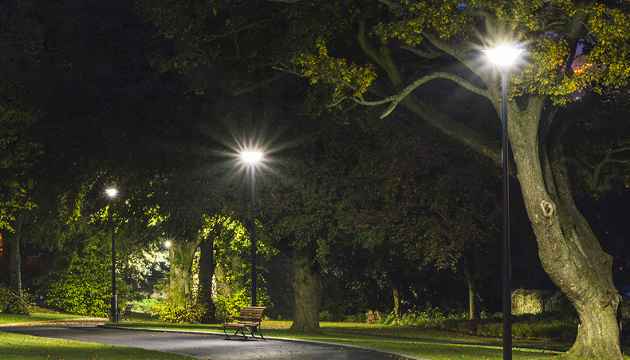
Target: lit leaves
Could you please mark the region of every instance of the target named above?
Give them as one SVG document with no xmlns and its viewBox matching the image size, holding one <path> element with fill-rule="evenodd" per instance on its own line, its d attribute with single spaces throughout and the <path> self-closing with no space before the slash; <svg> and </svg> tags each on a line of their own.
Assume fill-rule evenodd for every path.
<svg viewBox="0 0 630 360">
<path fill-rule="evenodd" d="M 367 89 L 376 77 L 376 72 L 371 64 L 360 66 L 353 63 L 348 65 L 345 59 L 333 58 L 329 57 L 325 44 L 321 40 L 317 45 L 318 54 L 301 54 L 293 59 L 293 63 L 301 67 L 301 75 L 310 78 L 312 84 L 321 81 L 325 83 L 334 85 L 334 98 L 335 102 L 345 98 L 352 98 L 359 97 L 368 90 Z"/>
</svg>

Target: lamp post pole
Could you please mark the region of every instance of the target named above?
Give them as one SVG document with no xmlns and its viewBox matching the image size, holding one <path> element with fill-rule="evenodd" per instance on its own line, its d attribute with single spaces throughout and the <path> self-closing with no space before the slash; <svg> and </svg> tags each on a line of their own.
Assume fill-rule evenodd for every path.
<svg viewBox="0 0 630 360">
<path fill-rule="evenodd" d="M 256 270 L 256 251 L 255 228 L 255 219 L 254 190 L 254 182 L 255 178 L 254 173 L 254 168 L 253 163 L 250 168 L 251 174 L 251 254 L 252 270 L 251 268 L 252 276 L 252 306 L 257 306 L 256 285 L 256 277 L 257 279 Z"/>
<path fill-rule="evenodd" d="M 502 250 L 503 304 L 503 360 L 512 360 L 511 313 L 511 276 L 510 241 L 509 206 L 509 193 L 508 150 L 509 143 L 508 136 L 507 81 L 507 69 L 501 67 L 502 87 L 502 199 L 503 214 L 502 221 Z"/>
<path fill-rule="evenodd" d="M 251 281 L 252 285 L 252 306 L 257 306 L 256 285 L 256 281 L 257 277 L 256 272 L 256 250 L 255 227 L 255 207 L 254 202 L 255 186 L 254 188 L 255 180 L 255 166 L 261 159 L 263 155 L 261 151 L 245 151 L 241 153 L 242 160 L 249 164 L 249 168 L 251 177 L 251 258 L 252 266 L 251 271 L 252 277 Z"/>
<path fill-rule="evenodd" d="M 511 301 L 511 277 L 510 244 L 509 207 L 509 191 L 508 150 L 509 146 L 508 127 L 508 108 L 507 85 L 507 77 L 508 67 L 511 65 L 522 50 L 509 47 L 502 47 L 484 51 L 493 63 L 499 66 L 501 73 L 502 101 L 502 147 L 501 151 L 502 159 L 502 206 L 503 210 L 502 223 L 502 263 L 503 327 L 503 360 L 512 360 Z"/>
<path fill-rule="evenodd" d="M 116 261 L 115 250 L 115 246 L 114 225 L 113 225 L 110 233 L 111 237 L 112 263 L 112 291 L 111 296 L 110 319 L 111 322 L 118 322 L 117 309 L 117 300 L 115 278 L 115 267 Z M 115 198 L 117 194 L 117 190 L 115 188 L 111 188 L 106 190 L 106 194 L 111 200 Z"/>
<path fill-rule="evenodd" d="M 111 305 L 110 314 L 111 314 L 110 318 L 112 322 L 118 322 L 117 313 L 117 297 L 116 293 L 115 274 L 115 265 L 116 261 L 115 254 L 115 243 L 114 230 L 112 227 L 111 233 L 112 255 L 112 286 Z"/>
</svg>

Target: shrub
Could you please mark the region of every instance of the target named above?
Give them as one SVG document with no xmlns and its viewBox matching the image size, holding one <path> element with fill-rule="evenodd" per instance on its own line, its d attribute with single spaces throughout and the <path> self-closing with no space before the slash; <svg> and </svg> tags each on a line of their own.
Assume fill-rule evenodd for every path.
<svg viewBox="0 0 630 360">
<path fill-rule="evenodd" d="M 176 323 L 199 323 L 208 310 L 206 306 L 197 302 L 190 305 L 169 299 L 167 299 L 160 304 L 152 306 L 151 315 L 158 315 L 160 319 L 165 322 Z"/>
<path fill-rule="evenodd" d="M 216 309 L 216 320 L 220 323 L 227 322 L 231 319 L 238 317 L 241 308 L 251 303 L 251 297 L 247 295 L 247 289 L 244 288 L 236 292 L 230 297 L 225 296 L 218 294 L 214 301 Z"/>
<path fill-rule="evenodd" d="M 29 303 L 25 300 L 28 296 L 23 290 L 21 299 L 16 292 L 4 285 L 0 283 L 0 312 L 5 313 L 28 315 L 30 314 L 30 308 L 34 305 Z"/>
<path fill-rule="evenodd" d="M 345 322 L 361 323 L 365 323 L 367 318 L 366 315 L 360 313 L 355 315 L 350 315 L 346 317 Z"/>
<path fill-rule="evenodd" d="M 365 314 L 366 316 L 366 322 L 369 324 L 374 324 L 383 319 L 387 317 L 387 314 L 374 310 L 375 311 L 370 310 Z"/>
<path fill-rule="evenodd" d="M 332 317 L 329 312 L 330 311 L 326 310 L 322 312 L 318 315 L 319 322 L 320 321 L 332 321 Z"/>
</svg>

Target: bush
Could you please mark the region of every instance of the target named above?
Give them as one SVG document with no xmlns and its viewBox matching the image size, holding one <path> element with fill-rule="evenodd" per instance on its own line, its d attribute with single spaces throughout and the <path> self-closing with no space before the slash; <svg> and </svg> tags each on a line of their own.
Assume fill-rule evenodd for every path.
<svg viewBox="0 0 630 360">
<path fill-rule="evenodd" d="M 215 315 L 217 322 L 222 323 L 230 321 L 230 320 L 239 316 L 240 309 L 251 304 L 251 297 L 247 295 L 247 289 L 244 288 L 236 292 L 230 297 L 225 296 L 218 294 L 214 301 L 216 309 L 216 313 Z"/>
<path fill-rule="evenodd" d="M 167 299 L 160 304 L 154 305 L 150 311 L 152 315 L 158 315 L 160 319 L 165 322 L 176 323 L 199 323 L 208 310 L 206 306 L 197 302 L 190 305 L 169 299 Z"/>
<path fill-rule="evenodd" d="M 96 235 L 86 237 L 82 236 L 72 241 L 74 246 L 70 246 L 57 258 L 61 261 L 56 264 L 54 269 L 44 280 L 40 287 L 46 294 L 48 304 L 72 314 L 86 315 L 104 317 L 108 316 L 111 304 L 111 243 Z M 123 308 L 129 293 L 128 286 L 121 280 L 116 280 L 118 306 Z"/>
<path fill-rule="evenodd" d="M 386 317 L 375 321 L 377 324 L 390 325 L 407 325 L 412 326 L 435 327 L 443 327 L 445 322 L 452 320 L 462 320 L 466 318 L 466 314 L 461 314 L 453 313 L 445 314 L 438 308 L 433 309 L 428 313 L 419 311 L 414 307 L 398 318 L 395 314 L 391 313 Z"/>
<path fill-rule="evenodd" d="M 319 322 L 320 321 L 332 321 L 332 317 L 329 312 L 330 311 L 326 310 L 322 312 L 318 315 Z"/>
<path fill-rule="evenodd" d="M 350 315 L 346 317 L 345 322 L 361 323 L 365 323 L 367 319 L 366 315 L 364 314 L 359 314 L 361 313 L 354 315 Z"/>
<path fill-rule="evenodd" d="M 387 317 L 387 314 L 374 310 L 375 311 L 369 310 L 366 314 L 366 322 L 369 324 L 374 324 L 383 319 Z"/>
<path fill-rule="evenodd" d="M 512 325 L 512 336 L 516 337 L 527 338 L 561 339 L 568 341 L 574 341 L 577 336 L 577 326 L 580 320 L 576 317 L 565 313 L 555 312 L 547 312 L 537 315 L 529 314 L 514 317 L 514 322 Z M 477 332 L 489 335 L 502 336 L 503 332 L 503 325 L 497 321 L 496 323 L 482 324 L 477 327 Z"/>
<path fill-rule="evenodd" d="M 24 300 L 29 296 L 23 291 L 22 294 L 22 299 L 17 295 L 15 291 L 0 283 L 0 312 L 5 313 L 26 315 L 30 315 L 30 309 L 32 305 Z"/>
</svg>

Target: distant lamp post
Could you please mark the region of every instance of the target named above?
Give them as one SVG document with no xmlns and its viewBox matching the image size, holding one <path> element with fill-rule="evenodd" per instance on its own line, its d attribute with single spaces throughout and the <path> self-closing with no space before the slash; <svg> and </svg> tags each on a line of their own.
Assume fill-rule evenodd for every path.
<svg viewBox="0 0 630 360">
<path fill-rule="evenodd" d="M 166 249 L 169 249 L 171 245 L 171 242 L 167 240 L 168 241 L 165 241 L 164 245 Z"/>
<path fill-rule="evenodd" d="M 500 68 L 502 80 L 502 191 L 502 196 L 503 200 L 502 205 L 503 210 L 502 227 L 502 250 L 503 302 L 503 360 L 510 360 L 512 357 L 511 318 L 511 289 L 510 237 L 509 214 L 508 141 L 508 121 L 507 74 L 509 66 L 514 62 L 522 50 L 504 46 L 497 48 L 483 51 L 490 59 L 494 63 Z"/>
<path fill-rule="evenodd" d="M 112 226 L 111 233 L 111 237 L 112 259 L 112 292 L 111 297 L 110 320 L 112 322 L 118 322 L 117 309 L 117 300 L 115 278 L 115 266 L 116 262 L 115 251 L 115 244 L 114 229 Z M 114 199 L 118 193 L 117 189 L 113 188 L 105 189 L 106 194 L 110 200 Z"/>
<path fill-rule="evenodd" d="M 251 271 L 252 275 L 252 306 L 257 306 L 256 291 L 256 251 L 255 228 L 255 217 L 254 194 L 254 181 L 255 165 L 261 160 L 263 153 L 259 151 L 246 151 L 241 153 L 242 159 L 248 164 L 251 175 L 251 257 L 252 267 Z"/>
</svg>

